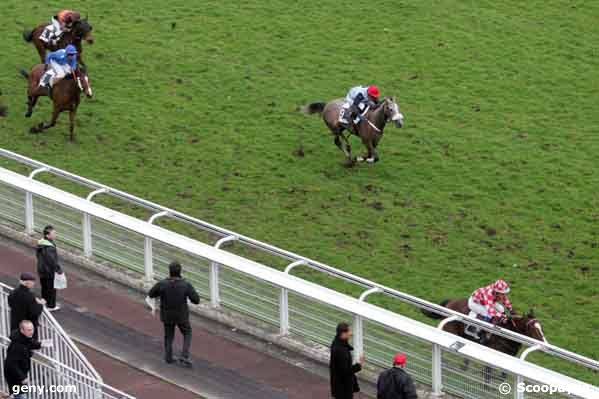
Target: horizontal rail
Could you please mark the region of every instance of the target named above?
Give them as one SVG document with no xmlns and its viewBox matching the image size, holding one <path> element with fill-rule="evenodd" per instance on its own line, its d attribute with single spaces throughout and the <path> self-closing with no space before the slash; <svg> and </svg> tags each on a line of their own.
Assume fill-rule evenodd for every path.
<svg viewBox="0 0 599 399">
<path fill-rule="evenodd" d="M 594 360 L 551 344 L 537 340 L 451 310 L 436 304 L 341 270 L 314 260 L 243 235 L 190 216 L 180 212 L 105 185 L 15 153 L 4 149 L 0 149 L 0 156 L 37 168 L 44 168 L 44 171 L 94 189 L 102 189 L 108 194 L 145 208 L 160 212 L 166 212 L 169 217 L 188 223 L 208 232 L 223 236 L 235 236 L 240 243 L 286 259 L 293 262 L 303 261 L 305 265 L 311 268 L 367 288 L 377 288 L 384 294 L 421 309 L 447 317 L 455 317 L 455 320 L 471 324 L 496 335 L 504 337 L 528 346 L 540 346 L 539 350 L 590 369 L 599 371 L 599 361 Z"/>
</svg>

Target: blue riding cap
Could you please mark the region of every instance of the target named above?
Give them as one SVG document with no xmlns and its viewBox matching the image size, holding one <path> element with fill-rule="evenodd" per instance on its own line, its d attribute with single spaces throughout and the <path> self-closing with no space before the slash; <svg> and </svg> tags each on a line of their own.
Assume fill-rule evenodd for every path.
<svg viewBox="0 0 599 399">
<path fill-rule="evenodd" d="M 77 55 L 77 49 L 72 45 L 68 45 L 65 49 L 66 54 L 69 55 Z"/>
</svg>

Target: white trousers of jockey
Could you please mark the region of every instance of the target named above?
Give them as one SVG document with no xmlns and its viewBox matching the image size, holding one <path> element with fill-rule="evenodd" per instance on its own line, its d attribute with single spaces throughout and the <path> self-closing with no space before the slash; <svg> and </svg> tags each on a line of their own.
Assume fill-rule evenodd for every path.
<svg viewBox="0 0 599 399">
<path fill-rule="evenodd" d="M 68 75 L 74 72 L 69 64 L 59 64 L 55 61 L 51 61 L 48 66 L 48 70 L 46 71 L 46 75 L 50 75 L 49 76 L 47 83 L 50 87 L 54 87 L 55 83 L 66 77 Z M 45 79 L 40 79 L 43 81 Z"/>
<path fill-rule="evenodd" d="M 361 115 L 368 111 L 368 101 L 377 100 L 380 94 L 378 87 L 371 85 L 369 86 L 357 86 L 350 89 L 345 98 L 345 100 L 341 108 L 339 116 L 339 123 L 346 126 L 349 125 L 349 119 L 350 109 L 354 104 L 357 108 L 358 114 L 354 119 L 354 123 L 359 123 Z"/>
<path fill-rule="evenodd" d="M 51 24 L 45 27 L 39 38 L 42 41 L 49 44 L 56 44 L 64 32 L 63 27 L 56 17 L 52 17 Z"/>
<path fill-rule="evenodd" d="M 47 69 L 40 79 L 39 86 L 42 86 L 52 88 L 56 83 L 70 74 L 74 73 L 77 65 L 77 50 L 73 45 L 69 45 L 65 48 L 48 54 L 46 60 Z"/>
</svg>

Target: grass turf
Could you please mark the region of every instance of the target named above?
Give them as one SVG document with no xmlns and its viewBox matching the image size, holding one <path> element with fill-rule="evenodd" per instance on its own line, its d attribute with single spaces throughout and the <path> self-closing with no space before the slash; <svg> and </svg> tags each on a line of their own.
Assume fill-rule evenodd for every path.
<svg viewBox="0 0 599 399">
<path fill-rule="evenodd" d="M 1 21 L 0 87 L 10 115 L 0 120 L 1 146 L 116 187 L 432 301 L 468 295 L 476 288 L 501 276 L 511 281 L 516 308 L 535 307 L 550 342 L 594 358 L 599 358 L 598 182 L 597 141 L 599 89 L 598 32 L 599 3 L 576 1 L 394 1 L 347 6 L 335 1 L 204 2 L 140 0 L 133 2 L 98 1 L 69 3 L 4 0 Z M 79 111 L 76 144 L 66 142 L 68 116 L 63 115 L 58 126 L 41 135 L 30 135 L 27 128 L 49 116 L 50 108 L 45 98 L 30 121 L 24 118 L 25 84 L 16 69 L 37 63 L 37 52 L 20 38 L 21 31 L 48 19 L 59 7 L 73 6 L 88 14 L 98 43 L 84 48 L 95 98 L 83 101 Z M 380 163 L 348 169 L 341 166 L 343 158 L 319 118 L 299 114 L 296 109 L 305 103 L 341 96 L 352 84 L 376 82 L 385 94 L 397 96 L 408 125 L 403 130 L 388 128 L 379 149 Z M 567 372 L 597 384 L 597 375 L 566 368 Z M 355 294 L 355 289 L 311 275 L 315 279 Z M 565 371 L 563 362 L 543 358 L 543 364 Z M 373 298 L 377 302 L 392 307 L 387 299 Z M 362 151 L 356 138 L 353 147 Z"/>
</svg>

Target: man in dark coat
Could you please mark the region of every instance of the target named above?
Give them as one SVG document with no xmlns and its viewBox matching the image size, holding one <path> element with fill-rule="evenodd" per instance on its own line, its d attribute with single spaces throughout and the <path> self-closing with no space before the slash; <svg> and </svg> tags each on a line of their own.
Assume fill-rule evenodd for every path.
<svg viewBox="0 0 599 399">
<path fill-rule="evenodd" d="M 189 319 L 189 315 L 188 300 L 195 304 L 199 304 L 200 300 L 199 295 L 191 284 L 181 277 L 181 265 L 177 262 L 172 262 L 169 266 L 169 278 L 162 280 L 154 285 L 147 295 L 151 298 L 160 298 L 160 318 L 164 325 L 165 338 L 164 342 L 165 348 L 165 361 L 170 364 L 174 362 L 172 346 L 175 332 L 177 326 L 184 338 L 181 357 L 179 360 L 184 366 L 191 367 L 192 365 L 189 352 L 191 347 L 192 329 Z"/>
<path fill-rule="evenodd" d="M 41 285 L 42 298 L 46 301 L 46 305 L 49 311 L 55 311 L 61 308 L 56 302 L 56 290 L 54 287 L 54 282 L 55 274 L 63 274 L 62 269 L 58 262 L 58 256 L 55 241 L 57 235 L 55 229 L 51 226 L 45 226 L 43 233 L 43 238 L 38 241 L 38 246 L 36 251 L 37 261 L 37 269 Z"/>
<path fill-rule="evenodd" d="M 43 306 L 45 302 L 43 299 L 36 298 L 31 290 L 35 284 L 35 277 L 31 273 L 23 272 L 20 277 L 20 285 L 12 291 L 8 297 L 8 304 L 11 310 L 10 327 L 11 332 L 18 329 L 21 321 L 28 320 L 32 322 L 35 328 L 34 339 L 37 339 L 38 320 L 43 310 Z"/>
<path fill-rule="evenodd" d="M 395 355 L 392 368 L 381 373 L 377 382 L 377 399 L 416 399 L 418 398 L 415 386 L 410 375 L 404 370 L 406 362 L 406 354 L 399 353 Z"/>
<path fill-rule="evenodd" d="M 21 322 L 18 329 L 12 332 L 10 338 L 11 342 L 7 349 L 6 356 L 4 363 L 4 375 L 10 392 L 15 398 L 25 397 L 19 395 L 20 389 L 23 385 L 28 385 L 28 375 L 31 368 L 31 358 L 33 355 L 33 350 L 37 350 L 41 348 L 41 343 L 33 339 L 35 329 L 33 325 L 34 324 L 26 320 Z"/>
<path fill-rule="evenodd" d="M 353 347 L 348 343 L 353 333 L 347 323 L 340 323 L 337 327 L 336 336 L 331 346 L 330 365 L 330 373 L 331 393 L 333 398 L 338 399 L 352 399 L 354 393 L 360 391 L 357 379 L 355 374 L 361 370 L 365 357 L 361 355 L 359 362 L 354 364 L 352 358 Z"/>
</svg>

